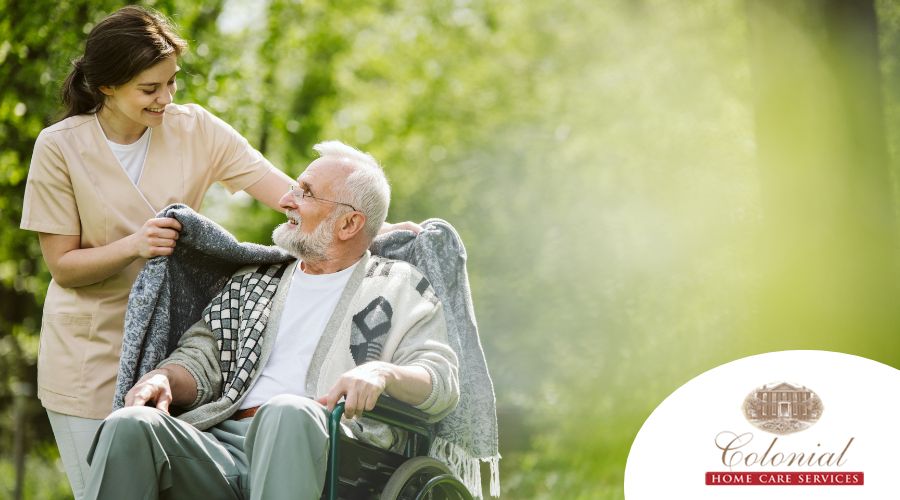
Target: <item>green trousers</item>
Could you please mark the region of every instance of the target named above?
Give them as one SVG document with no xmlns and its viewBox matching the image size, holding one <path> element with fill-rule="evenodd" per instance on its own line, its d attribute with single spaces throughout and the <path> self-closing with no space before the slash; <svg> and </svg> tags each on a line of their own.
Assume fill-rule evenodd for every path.
<svg viewBox="0 0 900 500">
<path fill-rule="evenodd" d="M 228 420 L 204 432 L 152 407 L 127 407 L 114 412 L 102 423 L 89 456 L 90 472 L 85 489 L 87 499 L 258 499 L 318 499 L 321 495 L 325 479 L 328 444 L 327 411 L 312 399 L 289 395 L 274 397 L 260 408 L 254 417 L 236 421 Z"/>
</svg>

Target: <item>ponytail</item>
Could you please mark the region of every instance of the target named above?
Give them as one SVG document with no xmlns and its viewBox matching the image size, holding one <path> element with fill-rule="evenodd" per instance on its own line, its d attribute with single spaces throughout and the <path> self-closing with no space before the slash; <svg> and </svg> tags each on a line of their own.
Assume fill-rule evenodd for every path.
<svg viewBox="0 0 900 500">
<path fill-rule="evenodd" d="M 68 118 L 72 116 L 97 112 L 102 104 L 103 100 L 99 90 L 91 89 L 84 72 L 82 58 L 79 58 L 73 61 L 73 68 L 67 77 L 61 89 L 61 98 L 66 110 L 63 118 Z"/>
<path fill-rule="evenodd" d="M 91 30 L 86 41 L 84 55 L 71 62 L 73 66 L 61 89 L 61 99 L 66 109 L 64 118 L 82 114 L 96 113 L 101 109 L 106 97 L 99 89 L 103 86 L 113 87 L 125 84 L 141 72 L 171 56 L 180 56 L 187 46 L 169 20 L 154 10 L 135 6 L 128 6 L 120 9 L 102 20 Z"/>
</svg>

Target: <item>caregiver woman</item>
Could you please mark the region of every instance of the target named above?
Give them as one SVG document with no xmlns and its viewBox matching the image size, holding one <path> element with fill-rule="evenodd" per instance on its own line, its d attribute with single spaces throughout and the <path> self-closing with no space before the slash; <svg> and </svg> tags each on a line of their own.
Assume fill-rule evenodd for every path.
<svg viewBox="0 0 900 500">
<path fill-rule="evenodd" d="M 128 6 L 105 18 L 90 31 L 83 56 L 77 60 L 62 89 L 65 119 L 41 131 L 35 145 L 26 187 L 21 228 L 39 232 L 41 249 L 52 276 L 44 305 L 38 364 L 38 396 L 45 407 L 76 499 L 81 499 L 87 467 L 86 458 L 96 429 L 111 410 L 128 293 L 146 258 L 172 254 L 181 225 L 174 219 L 154 217 L 160 209 L 177 201 L 198 209 L 209 186 L 218 181 L 232 192 L 243 191 L 276 210 L 279 199 L 292 183 L 290 178 L 274 167 L 231 127 L 196 104 L 173 104 L 178 69 L 177 58 L 187 46 L 166 19 L 156 12 Z"/>
</svg>

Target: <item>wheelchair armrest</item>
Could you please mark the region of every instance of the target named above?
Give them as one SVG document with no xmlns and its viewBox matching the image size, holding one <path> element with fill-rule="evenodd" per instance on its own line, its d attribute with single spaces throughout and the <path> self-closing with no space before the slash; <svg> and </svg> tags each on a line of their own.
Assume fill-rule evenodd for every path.
<svg viewBox="0 0 900 500">
<path fill-rule="evenodd" d="M 426 424 L 433 424 L 440 420 L 438 416 L 429 414 L 414 407 L 413 406 L 386 395 L 382 395 L 378 400 L 374 409 L 364 414 L 367 417 L 378 420 L 384 418 L 410 420 Z"/>
<path fill-rule="evenodd" d="M 403 429 L 426 437 L 430 441 L 432 434 L 431 426 L 440 420 L 438 417 L 419 410 L 408 404 L 382 394 L 378 400 L 374 409 L 363 413 L 364 417 Z M 337 404 L 330 415 L 331 427 L 332 432 L 336 429 L 344 412 L 344 402 Z"/>
</svg>

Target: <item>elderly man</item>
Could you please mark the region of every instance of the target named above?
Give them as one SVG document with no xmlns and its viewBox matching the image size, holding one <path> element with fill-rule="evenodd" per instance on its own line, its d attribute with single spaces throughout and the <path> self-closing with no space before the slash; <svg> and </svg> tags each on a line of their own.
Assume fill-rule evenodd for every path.
<svg viewBox="0 0 900 500">
<path fill-rule="evenodd" d="M 456 355 L 448 346 L 442 307 L 427 280 L 410 264 L 372 256 L 367 249 L 387 215 L 390 189 L 381 169 L 372 157 L 337 141 L 314 146 L 321 157 L 312 162 L 280 202 L 289 220 L 274 230 L 273 241 L 299 259 L 287 264 L 245 268 L 238 271 L 206 308 L 202 318 L 183 335 L 175 351 L 127 392 L 126 407 L 107 417 L 96 437 L 87 492 L 89 498 L 125 499 L 130 498 L 319 498 L 323 489 L 328 445 L 327 414 L 342 397 L 345 401 L 346 430 L 359 438 L 386 448 L 395 445 L 395 436 L 376 423 L 357 418 L 384 393 L 434 415 L 447 415 L 459 398 Z M 176 418 L 169 414 L 170 407 L 186 410 Z"/>
</svg>

